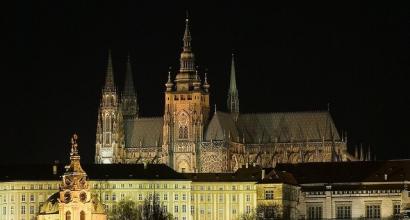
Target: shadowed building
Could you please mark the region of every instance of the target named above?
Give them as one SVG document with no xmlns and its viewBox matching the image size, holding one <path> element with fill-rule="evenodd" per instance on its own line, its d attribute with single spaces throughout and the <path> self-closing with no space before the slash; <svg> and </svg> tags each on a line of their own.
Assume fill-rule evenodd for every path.
<svg viewBox="0 0 410 220">
<path fill-rule="evenodd" d="M 340 136 L 329 112 L 325 111 L 309 112 L 244 113 L 240 113 L 239 96 L 236 80 L 234 56 L 232 56 L 229 91 L 227 97 L 227 105 L 228 113 L 215 110 L 211 113 L 210 100 L 210 86 L 205 72 L 203 81 L 195 67 L 195 57 L 192 49 L 189 22 L 187 18 L 183 39 L 183 47 L 180 57 L 180 68 L 174 78 L 169 71 L 164 94 L 165 103 L 163 116 L 146 118 L 138 114 L 137 97 L 133 81 L 130 58 L 127 63 L 125 84 L 122 94 L 119 93 L 114 84 L 112 62 L 109 54 L 105 85 L 102 91 L 101 105 L 98 113 L 95 163 L 163 163 L 180 172 L 232 172 L 247 163 L 260 165 L 264 167 L 273 167 L 278 163 L 291 163 L 341 161 L 350 161 L 358 159 L 347 152 L 347 139 Z"/>
</svg>

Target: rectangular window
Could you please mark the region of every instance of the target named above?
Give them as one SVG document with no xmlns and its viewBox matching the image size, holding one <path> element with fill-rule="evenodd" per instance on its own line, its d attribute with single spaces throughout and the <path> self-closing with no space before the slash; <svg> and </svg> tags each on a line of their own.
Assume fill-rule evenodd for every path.
<svg viewBox="0 0 410 220">
<path fill-rule="evenodd" d="M 182 205 L 182 212 L 185 213 L 186 213 L 186 205 Z"/>
<path fill-rule="evenodd" d="M 351 219 L 351 206 L 349 205 L 341 205 L 336 207 L 336 218 L 339 219 Z"/>
<path fill-rule="evenodd" d="M 30 206 L 30 214 L 34 214 L 34 206 Z"/>
<path fill-rule="evenodd" d="M 125 196 L 124 194 L 121 194 L 121 200 L 124 200 Z"/>
<path fill-rule="evenodd" d="M 30 196 L 30 202 L 34 202 L 34 195 L 32 193 Z"/>
<path fill-rule="evenodd" d="M 235 202 L 236 202 L 237 198 L 236 200 L 236 195 L 232 195 L 232 201 Z"/>
<path fill-rule="evenodd" d="M 366 205 L 366 218 L 380 218 L 380 205 Z"/>
<path fill-rule="evenodd" d="M 224 195 L 220 194 L 222 195 L 219 195 L 219 202 L 223 202 L 224 198 Z"/>
<path fill-rule="evenodd" d="M 26 201 L 26 198 L 24 194 L 22 195 L 21 196 L 21 201 L 24 202 Z"/>
<path fill-rule="evenodd" d="M 185 201 L 186 199 L 186 194 L 183 194 L 182 196 L 182 200 Z"/>
<path fill-rule="evenodd" d="M 246 196 L 246 201 L 249 202 L 250 200 L 250 195 L 248 193 Z"/>
<path fill-rule="evenodd" d="M 308 213 L 307 214 L 308 219 L 322 219 L 322 206 L 309 206 L 307 210 Z"/>
<path fill-rule="evenodd" d="M 266 190 L 265 193 L 265 199 L 268 200 L 273 200 L 274 198 L 274 194 L 273 190 Z"/>
<path fill-rule="evenodd" d="M 200 214 L 205 214 L 205 212 L 204 208 L 201 208 L 200 210 Z"/>
<path fill-rule="evenodd" d="M 245 212 L 247 213 L 247 214 L 251 212 L 250 206 L 248 205 L 247 204 Z"/>
<path fill-rule="evenodd" d="M 11 206 L 10 209 L 10 214 L 13 215 L 14 213 L 14 206 Z"/>
<path fill-rule="evenodd" d="M 174 196 L 174 200 L 177 201 L 178 201 L 178 194 L 175 194 Z"/>
<path fill-rule="evenodd" d="M 398 216 L 400 214 L 401 206 L 399 203 L 397 203 L 393 205 L 393 214 L 394 216 Z"/>
<path fill-rule="evenodd" d="M 177 213 L 178 213 L 178 205 L 175 205 L 174 208 L 174 212 Z"/>
<path fill-rule="evenodd" d="M 144 199 L 143 198 L 141 192 L 138 196 L 138 200 L 140 201 Z"/>
<path fill-rule="evenodd" d="M 21 206 L 21 214 L 26 214 L 26 207 L 25 206 Z"/>
<path fill-rule="evenodd" d="M 193 215 L 195 211 L 195 208 L 192 204 L 191 206 L 191 215 Z"/>
<path fill-rule="evenodd" d="M 116 194 L 112 194 L 112 201 L 116 201 Z"/>
<path fill-rule="evenodd" d="M 164 205 L 163 208 L 164 213 L 167 213 L 168 212 L 168 208 L 167 205 Z"/>
<path fill-rule="evenodd" d="M 166 192 L 163 196 L 164 200 L 167 201 L 168 200 L 168 196 Z"/>
<path fill-rule="evenodd" d="M 3 215 L 6 215 L 6 209 L 7 211 L 6 207 L 3 207 Z"/>
<path fill-rule="evenodd" d="M 109 195 L 107 194 L 105 194 L 105 201 L 108 201 L 109 199 Z"/>
</svg>

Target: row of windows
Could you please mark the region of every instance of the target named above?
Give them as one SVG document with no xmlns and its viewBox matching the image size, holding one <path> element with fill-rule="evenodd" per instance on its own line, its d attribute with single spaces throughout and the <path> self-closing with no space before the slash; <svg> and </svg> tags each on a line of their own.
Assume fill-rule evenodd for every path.
<svg viewBox="0 0 410 220">
<path fill-rule="evenodd" d="M 34 194 L 30 194 L 28 198 L 25 193 L 20 196 L 20 201 L 23 202 L 35 202 L 36 200 L 36 198 Z M 4 204 L 5 203 L 7 202 L 7 197 L 5 194 L 4 196 L 0 195 L 0 203 L 2 200 Z M 15 201 L 15 197 L 14 195 L 10 195 L 10 202 L 14 203 L 13 202 Z"/>
<path fill-rule="evenodd" d="M 401 193 L 401 190 L 399 189 L 391 189 L 389 190 L 363 190 L 345 191 L 332 191 L 332 194 L 338 194 L 342 195 L 343 194 L 376 194 L 393 193 Z M 324 195 L 325 193 L 325 191 L 316 191 L 312 192 L 306 192 L 306 195 Z"/>
<path fill-rule="evenodd" d="M 365 217 L 367 218 L 371 218 L 371 219 L 375 218 L 377 219 L 381 217 L 381 205 L 379 204 L 370 204 L 365 206 Z M 336 206 L 336 218 L 339 219 L 351 219 L 352 217 L 352 206 L 350 205 L 340 205 Z M 309 206 L 307 209 L 307 218 L 310 219 L 322 219 L 323 213 L 323 208 L 320 204 L 316 206 Z M 400 210 L 401 208 L 400 204 L 394 204 L 392 208 L 393 208 L 393 215 L 396 215 L 400 214 Z"/>
<path fill-rule="evenodd" d="M 230 187 L 226 186 L 206 186 L 208 187 L 202 186 L 192 186 L 192 190 L 198 190 L 202 191 L 207 190 L 220 190 L 218 191 L 227 190 L 231 190 L 236 191 L 242 189 L 240 188 L 242 187 L 233 185 L 233 186 Z M 250 186 L 252 185 L 247 185 L 242 188 L 245 190 L 250 190 L 254 188 Z"/>
<path fill-rule="evenodd" d="M 18 186 L 13 185 L 0 187 L 0 190 L 54 190 L 59 188 L 59 184 L 32 184 L 30 185 L 26 185 Z"/>
<path fill-rule="evenodd" d="M 166 189 L 170 188 L 177 189 L 187 189 L 187 186 L 183 184 L 182 185 L 176 184 L 130 184 L 120 184 L 96 183 L 92 185 L 94 189 L 118 189 L 116 188 L 123 189 Z"/>
<path fill-rule="evenodd" d="M 27 209 L 26 206 L 20 206 L 20 214 L 37 214 L 37 210 L 36 210 L 35 206 L 29 206 L 27 211 Z M 8 207 L 3 207 L 2 210 L 2 215 L 6 215 L 8 214 L 12 215 L 17 214 L 15 211 L 15 207 L 13 206 L 11 206 L 9 212 L 9 214 L 7 208 Z"/>
</svg>

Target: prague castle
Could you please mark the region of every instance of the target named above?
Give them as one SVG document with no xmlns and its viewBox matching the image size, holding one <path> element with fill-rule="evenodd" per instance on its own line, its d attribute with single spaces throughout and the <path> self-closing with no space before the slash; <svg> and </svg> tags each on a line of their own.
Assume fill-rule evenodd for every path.
<svg viewBox="0 0 410 220">
<path fill-rule="evenodd" d="M 186 19 L 185 31 L 183 37 L 183 46 L 180 58 L 180 67 L 175 77 L 168 73 L 168 79 L 165 84 L 164 91 L 165 106 L 163 116 L 146 118 L 139 115 L 139 108 L 133 80 L 133 76 L 129 57 L 127 62 L 125 84 L 121 93 L 115 85 L 111 58 L 109 53 L 105 84 L 103 88 L 97 123 L 95 163 L 99 164 L 122 163 L 163 163 L 180 172 L 233 172 L 245 164 L 255 164 L 264 167 L 273 167 L 278 163 L 326 162 L 335 161 L 350 161 L 357 160 L 357 153 L 354 157 L 347 152 L 347 140 L 339 134 L 330 114 L 328 111 L 305 112 L 240 113 L 239 95 L 236 83 L 234 55 L 232 58 L 232 63 L 230 75 L 230 87 L 227 93 L 227 106 L 228 112 L 213 110 L 210 105 L 210 93 L 211 87 L 208 81 L 206 72 L 202 78 L 195 67 L 195 57 L 192 49 L 189 19 Z"/>
</svg>

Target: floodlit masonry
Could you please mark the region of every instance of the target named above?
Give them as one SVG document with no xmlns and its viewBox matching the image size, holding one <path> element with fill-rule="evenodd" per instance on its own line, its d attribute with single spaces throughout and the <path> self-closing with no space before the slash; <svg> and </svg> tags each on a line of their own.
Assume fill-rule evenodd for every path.
<svg viewBox="0 0 410 220">
<path fill-rule="evenodd" d="M 401 160 L 397 161 L 307 163 L 299 164 L 280 164 L 275 168 L 262 169 L 258 166 L 246 165 L 233 173 L 178 173 L 164 164 L 102 164 L 82 165 L 87 174 L 90 193 L 101 201 L 105 210 L 108 214 L 118 201 L 129 199 L 141 204 L 145 198 L 157 196 L 163 206 L 177 219 L 236 219 L 244 213 L 251 212 L 260 207 L 274 207 L 269 212 L 287 219 L 356 218 L 367 218 L 378 219 L 396 216 L 410 208 L 410 203 L 408 186 L 410 175 L 410 160 Z M 12 165 L 0 167 L 0 220 L 34 219 L 51 196 L 62 188 L 61 176 L 66 172 L 62 165 Z"/>
<path fill-rule="evenodd" d="M 101 164 L 122 163 L 163 163 L 179 172 L 201 172 L 206 173 L 233 172 L 244 165 L 254 163 L 263 167 L 273 167 L 278 163 L 289 163 L 351 161 L 370 159 L 370 153 L 358 152 L 353 156 L 347 151 L 347 135 L 339 135 L 329 111 L 297 112 L 248 113 L 240 113 L 239 94 L 237 83 L 234 56 L 232 60 L 230 78 L 228 94 L 214 94 L 227 96 L 227 112 L 220 111 L 210 106 L 211 88 L 209 81 L 214 74 L 201 73 L 196 69 L 195 58 L 191 44 L 190 21 L 186 19 L 185 30 L 183 36 L 183 47 L 180 56 L 180 67 L 176 74 L 169 72 L 167 81 L 165 72 L 163 82 L 165 82 L 163 115 L 156 117 L 144 117 L 139 114 L 139 106 L 133 78 L 130 55 L 126 65 L 125 85 L 121 91 L 115 86 L 113 63 L 109 52 L 106 75 L 97 118 L 96 147 L 95 163 Z M 264 97 L 263 101 L 271 102 Z M 220 75 L 225 73 L 216 73 Z"/>
</svg>

